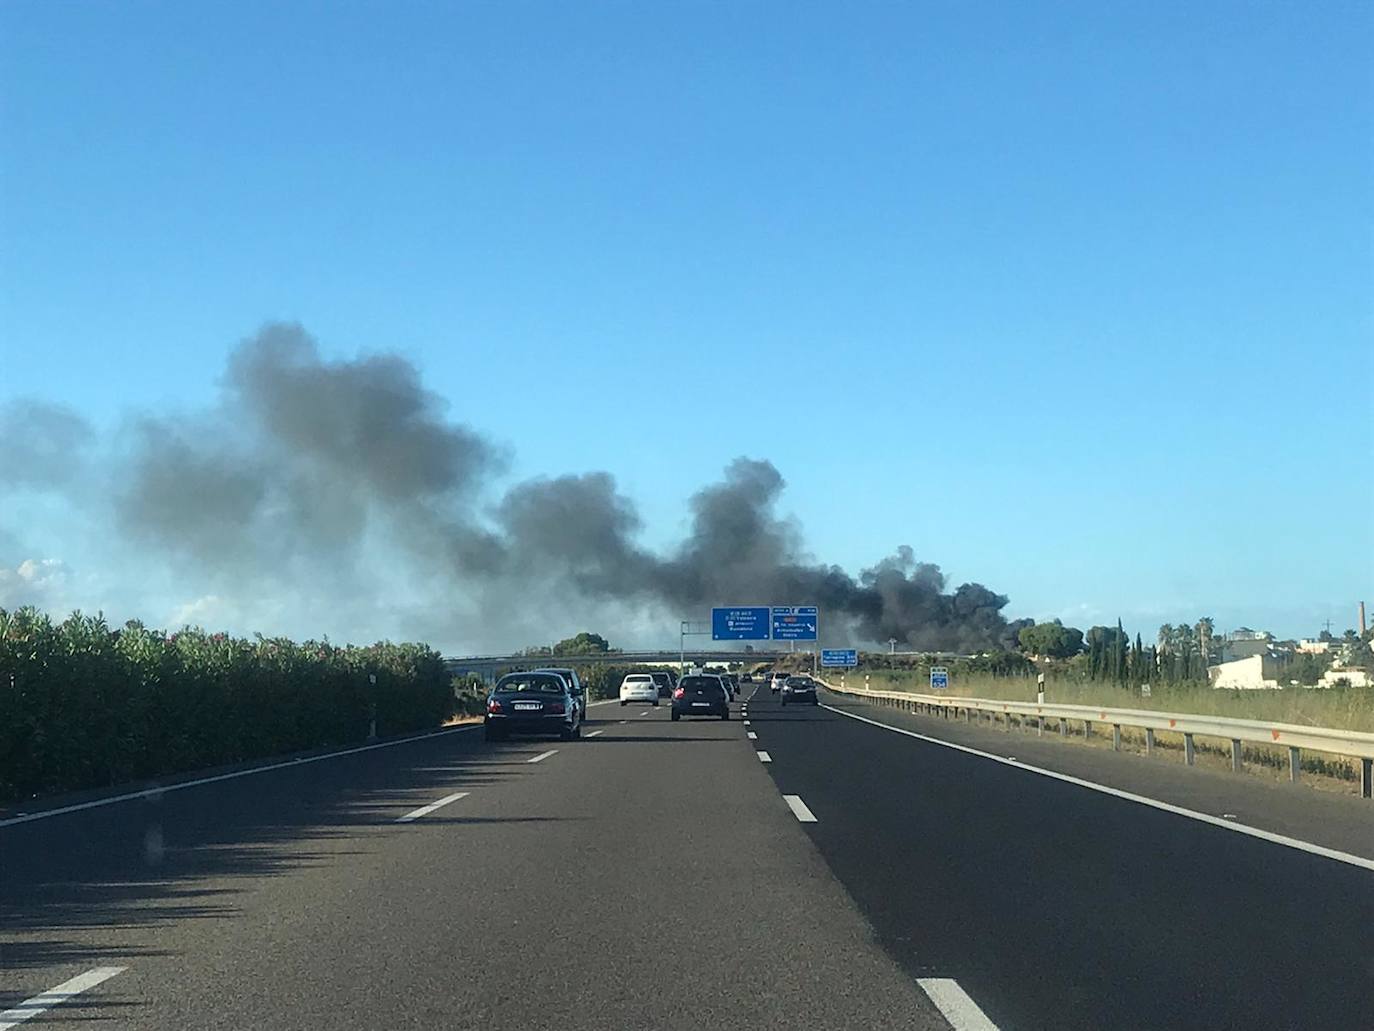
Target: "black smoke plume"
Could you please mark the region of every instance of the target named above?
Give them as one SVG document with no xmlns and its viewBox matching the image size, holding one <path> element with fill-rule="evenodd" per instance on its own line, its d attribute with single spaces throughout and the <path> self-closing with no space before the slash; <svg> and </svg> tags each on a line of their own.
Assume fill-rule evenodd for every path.
<svg viewBox="0 0 1374 1031">
<path fill-rule="evenodd" d="M 224 592 L 262 592 L 273 584 L 311 582 L 327 591 L 359 588 L 370 548 L 408 556 L 417 589 L 469 598 L 487 639 L 500 635 L 503 617 L 527 606 L 530 584 L 538 585 L 543 617 L 581 628 L 590 610 L 654 612 L 661 624 L 723 604 L 817 604 L 823 609 L 823 635 L 833 642 L 884 643 L 895 638 L 903 648 L 969 652 L 1012 645 L 1019 625 L 1003 618 L 1007 598 L 975 583 L 950 591 L 938 565 L 919 561 L 905 545 L 856 577 L 810 559 L 798 525 L 776 514 L 784 479 L 768 460 L 734 458 L 720 482 L 703 487 L 690 498 L 691 533 L 666 554 L 638 544 L 641 522 L 633 501 L 619 492 L 611 473 L 593 472 L 527 480 L 494 497 L 495 482 L 508 466 L 504 449 L 448 416 L 446 402 L 425 388 L 415 367 L 395 354 L 328 362 L 299 324 L 270 324 L 238 346 L 229 359 L 220 405 L 211 411 L 130 419 L 109 457 L 108 497 L 121 538 L 171 560 L 176 577 Z M 93 433 L 82 419 L 54 407 L 27 401 L 0 416 L 19 442 L 1 481 L 62 490 L 65 477 L 53 471 L 65 453 L 89 448 Z"/>
</svg>

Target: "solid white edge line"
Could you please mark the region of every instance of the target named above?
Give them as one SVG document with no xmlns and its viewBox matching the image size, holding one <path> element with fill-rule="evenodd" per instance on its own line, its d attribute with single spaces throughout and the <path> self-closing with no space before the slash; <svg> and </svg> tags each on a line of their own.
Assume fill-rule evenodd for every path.
<svg viewBox="0 0 1374 1031">
<path fill-rule="evenodd" d="M 760 761 L 766 763 L 772 763 L 771 757 L 767 751 L 761 751 L 762 750 L 756 752 Z"/>
<path fill-rule="evenodd" d="M 747 738 L 750 740 L 757 740 L 757 734 L 752 731 L 747 731 Z"/>
<path fill-rule="evenodd" d="M 823 707 L 840 715 L 916 739 L 991 760 L 1015 768 L 1071 784 L 1245 835 L 1365 869 L 1374 871 L 1374 860 L 1258 828 L 1073 776 L 893 726 L 827 705 Z"/>
<path fill-rule="evenodd" d="M 918 984 L 940 1011 L 955 1031 L 998 1031 L 996 1026 L 958 984 L 955 980 L 947 978 L 918 978 Z"/>
<path fill-rule="evenodd" d="M 589 739 L 595 737 L 604 733 L 604 729 L 600 729 L 595 731 L 590 732 L 586 735 Z"/>
<path fill-rule="evenodd" d="M 784 799 L 799 822 L 808 823 L 816 823 L 818 820 L 800 797 L 794 794 L 783 794 Z"/>
<path fill-rule="evenodd" d="M 427 805 L 414 810 L 398 818 L 395 822 L 400 823 L 406 823 L 411 822 L 465 797 L 470 793 L 466 792 L 458 792 L 447 796 Z"/>
<path fill-rule="evenodd" d="M 94 968 L 40 994 L 25 1000 L 17 1006 L 0 1013 L 0 1031 L 4 1031 L 41 1014 L 52 1007 L 67 1001 L 79 994 L 125 971 L 128 967 L 118 966 Z"/>
<path fill-rule="evenodd" d="M 133 800 L 152 797 L 170 792 L 307 764 L 382 748 L 398 746 L 449 734 L 479 729 L 482 723 L 465 725 L 397 740 L 375 743 L 319 755 L 300 757 L 242 770 L 154 787 L 24 815 L 0 820 L 0 828 Z"/>
<path fill-rule="evenodd" d="M 553 749 L 544 752 L 525 761 L 528 763 L 538 763 L 558 753 L 558 749 Z"/>
</svg>

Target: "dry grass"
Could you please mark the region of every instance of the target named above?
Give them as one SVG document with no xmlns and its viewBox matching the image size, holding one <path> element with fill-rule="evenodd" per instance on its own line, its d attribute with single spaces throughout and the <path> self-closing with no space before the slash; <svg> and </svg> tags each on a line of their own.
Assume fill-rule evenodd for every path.
<svg viewBox="0 0 1374 1031">
<path fill-rule="evenodd" d="M 1248 719 L 1374 732 L 1374 688 L 1294 688 L 1254 691 L 1218 690 L 1198 684 L 1154 685 L 1151 698 L 1107 683 L 1048 680 L 1046 687 L 1046 702 L 1131 708 Z M 951 686 L 943 694 L 1008 701 L 1035 702 L 1036 682 L 1030 678 L 971 675 L 951 679 Z M 874 690 L 891 690 L 930 693 L 926 677 L 921 673 L 897 671 L 871 674 L 870 688 Z M 863 687 L 863 675 L 850 675 L 845 683 L 852 687 Z"/>
</svg>

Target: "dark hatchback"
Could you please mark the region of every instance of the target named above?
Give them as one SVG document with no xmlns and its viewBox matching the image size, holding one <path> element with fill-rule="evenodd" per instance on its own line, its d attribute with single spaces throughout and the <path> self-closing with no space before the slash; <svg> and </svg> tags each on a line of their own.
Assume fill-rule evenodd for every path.
<svg viewBox="0 0 1374 1031">
<path fill-rule="evenodd" d="M 667 698 L 671 697 L 675 688 L 675 680 L 673 674 L 667 671 L 654 671 L 649 674 L 658 688 L 658 694 L 660 698 Z"/>
<path fill-rule="evenodd" d="M 781 704 L 785 706 L 790 703 L 803 703 L 817 705 L 818 701 L 815 682 L 808 677 L 788 677 L 781 688 Z"/>
<path fill-rule="evenodd" d="M 729 720 L 729 703 L 726 690 L 719 677 L 707 675 L 690 675 L 682 678 L 673 694 L 671 718 L 674 722 L 685 716 L 709 716 Z"/>
<path fill-rule="evenodd" d="M 578 700 L 562 676 L 548 672 L 509 673 L 500 679 L 488 696 L 485 720 L 485 735 L 487 740 L 503 740 L 511 734 L 557 735 L 565 741 L 581 736 L 581 712 Z"/>
</svg>

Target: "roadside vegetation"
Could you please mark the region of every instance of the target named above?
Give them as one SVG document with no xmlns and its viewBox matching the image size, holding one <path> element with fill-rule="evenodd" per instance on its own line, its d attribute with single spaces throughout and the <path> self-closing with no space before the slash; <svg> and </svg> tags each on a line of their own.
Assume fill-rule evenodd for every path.
<svg viewBox="0 0 1374 1031">
<path fill-rule="evenodd" d="M 1374 732 L 1374 688 L 1292 688 L 1276 690 L 1217 690 L 1200 681 L 1154 684 L 1146 697 L 1140 687 L 1123 687 L 1107 682 L 1088 680 L 1052 671 L 1046 674 L 1046 702 L 1131 708 L 1353 729 Z M 1033 703 L 1037 697 L 1037 682 L 1035 674 L 1003 676 L 958 671 L 957 664 L 945 663 L 950 669 L 950 686 L 940 694 Z M 862 668 L 846 675 L 846 687 L 865 687 L 865 673 L 871 689 L 930 693 L 928 669 L 880 670 Z M 838 676 L 831 674 L 826 678 L 838 682 Z"/>
<path fill-rule="evenodd" d="M 452 714 L 454 696 L 439 653 L 425 645 L 380 643 L 367 647 L 340 647 L 325 641 L 294 642 L 279 638 L 236 638 L 192 628 L 169 634 L 132 622 L 113 629 L 101 618 L 75 614 L 60 623 L 33 609 L 0 610 L 0 803 L 39 795 L 101 787 L 297 751 L 363 742 L 374 729 L 381 736 L 438 727 Z"/>
</svg>

